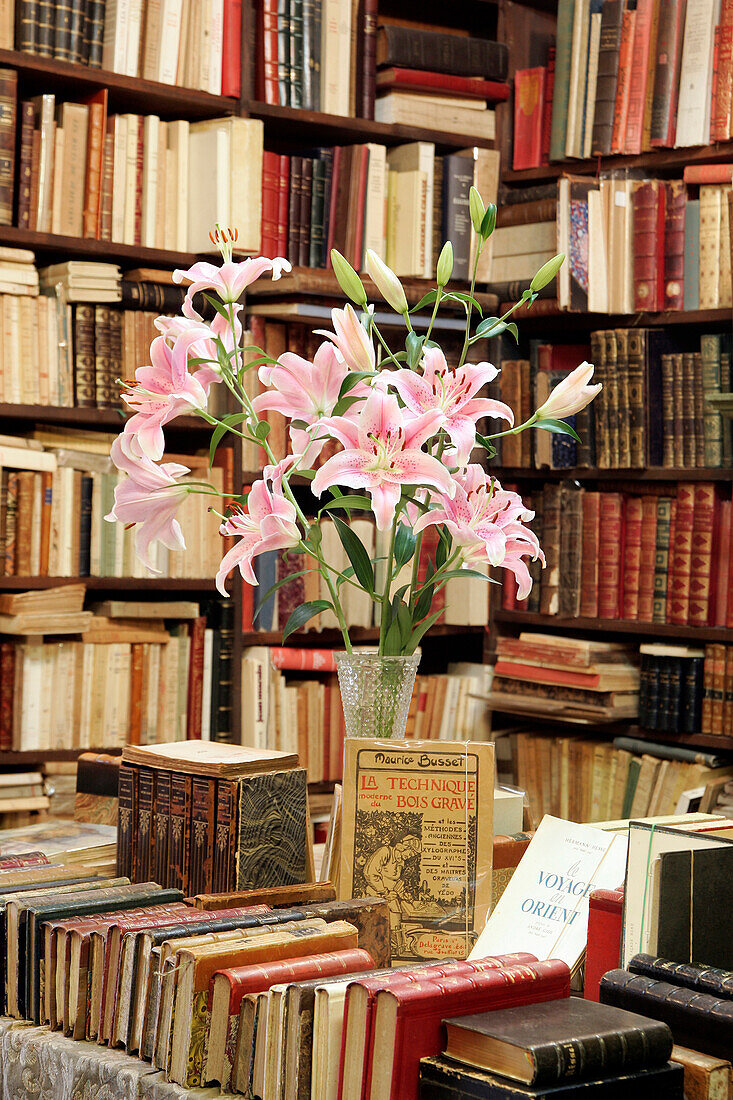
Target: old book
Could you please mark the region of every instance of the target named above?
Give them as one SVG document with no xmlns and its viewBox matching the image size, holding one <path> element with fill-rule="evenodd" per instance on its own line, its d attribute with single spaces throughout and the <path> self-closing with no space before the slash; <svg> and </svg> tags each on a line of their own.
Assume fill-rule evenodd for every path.
<svg viewBox="0 0 733 1100">
<path fill-rule="evenodd" d="M 391 964 L 390 915 L 388 904 L 383 899 L 375 897 L 362 897 L 322 903 L 320 904 L 308 903 L 299 907 L 306 917 L 316 917 L 324 919 L 329 923 L 336 921 L 346 921 L 358 929 L 358 947 L 368 952 L 376 968 L 388 968 Z"/>
<path fill-rule="evenodd" d="M 311 844 L 308 821 L 307 772 L 301 768 L 240 778 L 236 886 L 240 890 L 281 885 L 292 885 L 310 880 Z"/>
<path fill-rule="evenodd" d="M 215 910 L 237 904 L 246 905 L 262 904 L 272 908 L 282 908 L 311 903 L 317 904 L 336 900 L 333 885 L 329 882 L 308 882 L 301 884 L 240 891 L 218 894 L 203 894 L 187 900 L 201 910 Z"/>
<path fill-rule="evenodd" d="M 628 969 L 633 972 L 710 995 L 722 999 L 729 1000 L 733 999 L 733 973 L 727 970 L 695 964 L 678 962 L 645 953 L 641 953 L 634 956 L 629 960 Z"/>
<path fill-rule="evenodd" d="M 532 833 L 520 833 L 511 836 L 495 835 L 493 839 L 492 878 L 492 889 L 491 912 L 495 908 L 530 842 Z"/>
<path fill-rule="evenodd" d="M 446 1024 L 447 1043 L 445 1053 L 456 1060 L 534 1086 L 548 1085 L 575 1079 L 588 1079 L 661 1066 L 668 1062 L 672 1048 L 672 1034 L 667 1025 L 620 1009 L 577 998 L 562 999 L 450 1020 Z"/>
<path fill-rule="evenodd" d="M 431 957 L 440 941 L 440 952 L 464 958 L 473 947 L 490 905 L 491 887 L 492 816 L 494 771 L 493 748 L 472 741 L 460 746 L 449 743 L 415 742 L 386 757 L 381 743 L 359 739 L 346 739 L 343 772 L 350 779 L 344 785 L 340 889 L 346 896 L 386 895 L 396 898 L 390 905 L 392 960 Z M 448 822 L 462 823 L 464 831 L 466 818 L 472 823 L 471 843 L 447 848 Z M 429 776 L 429 791 L 406 800 L 403 794 L 419 776 Z M 473 905 L 466 910 L 464 890 L 472 891 Z M 371 792 L 380 792 L 380 800 L 372 803 Z"/>
<path fill-rule="evenodd" d="M 730 869 L 733 864 L 733 848 L 726 847 L 693 852 L 689 850 L 661 853 L 659 861 L 659 891 L 656 948 L 661 957 L 691 963 L 703 960 L 712 967 L 730 970 L 733 965 L 733 951 L 725 933 L 724 925 L 719 919 L 720 908 L 730 901 Z"/>
<path fill-rule="evenodd" d="M 733 1078 L 730 1060 L 716 1058 L 676 1045 L 672 1049 L 671 1060 L 683 1067 L 685 1096 L 690 1100 L 725 1100 L 730 1094 Z"/>
<path fill-rule="evenodd" d="M 204 775 L 221 778 L 233 778 L 297 766 L 297 756 L 272 750 L 259 749 L 202 741 L 186 741 L 177 743 L 146 746 L 126 746 L 123 752 L 123 762 L 194 775 Z"/>
<path fill-rule="evenodd" d="M 188 890 L 194 894 L 211 888 L 212 884 L 214 837 L 216 818 L 216 781 L 207 777 L 193 776 L 192 781 L 190 854 Z"/>
</svg>

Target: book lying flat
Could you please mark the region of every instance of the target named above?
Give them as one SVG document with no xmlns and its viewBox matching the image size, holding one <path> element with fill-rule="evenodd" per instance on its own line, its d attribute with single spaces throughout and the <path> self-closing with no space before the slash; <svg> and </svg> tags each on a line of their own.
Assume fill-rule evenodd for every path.
<svg viewBox="0 0 733 1100">
<path fill-rule="evenodd" d="M 145 746 L 125 746 L 122 758 L 125 763 L 197 775 L 206 775 L 221 778 L 235 778 L 258 773 L 297 767 L 298 761 L 297 754 L 196 740 Z"/>
</svg>

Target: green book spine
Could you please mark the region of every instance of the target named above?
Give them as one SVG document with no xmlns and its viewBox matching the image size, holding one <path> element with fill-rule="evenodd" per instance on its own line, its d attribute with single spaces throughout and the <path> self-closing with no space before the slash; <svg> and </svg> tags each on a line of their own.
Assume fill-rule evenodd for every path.
<svg viewBox="0 0 733 1100">
<path fill-rule="evenodd" d="M 701 340 L 702 378 L 704 396 L 721 393 L 721 337 L 717 335 L 702 335 Z M 705 444 L 705 467 L 720 467 L 722 463 L 722 417 L 706 400 L 704 408 L 704 420 L 703 425 Z"/>
<path fill-rule="evenodd" d="M 565 147 L 571 62 L 571 45 L 575 0 L 559 0 L 558 5 L 556 52 L 550 146 L 550 161 L 565 160 Z"/>
<path fill-rule="evenodd" d="M 626 789 L 624 797 L 624 802 L 621 817 L 628 818 L 630 813 L 633 802 L 642 762 L 639 758 L 633 758 L 630 763 Z"/>
</svg>

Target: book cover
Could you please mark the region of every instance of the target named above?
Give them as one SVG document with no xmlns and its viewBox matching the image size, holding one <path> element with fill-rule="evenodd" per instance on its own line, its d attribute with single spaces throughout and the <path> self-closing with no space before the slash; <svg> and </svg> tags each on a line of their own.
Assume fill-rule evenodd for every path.
<svg viewBox="0 0 733 1100">
<path fill-rule="evenodd" d="M 257 776 L 245 776 L 240 779 L 237 850 L 237 889 L 241 890 L 291 885 L 308 882 L 311 863 L 308 815 L 307 774 L 301 767 L 285 771 L 277 771 Z"/>
</svg>

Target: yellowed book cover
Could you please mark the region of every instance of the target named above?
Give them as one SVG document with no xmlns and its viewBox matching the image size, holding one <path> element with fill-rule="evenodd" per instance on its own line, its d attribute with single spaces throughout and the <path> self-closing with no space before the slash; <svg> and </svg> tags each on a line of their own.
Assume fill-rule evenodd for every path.
<svg viewBox="0 0 733 1100">
<path fill-rule="evenodd" d="M 490 910 L 493 833 L 494 747 L 491 743 L 423 741 L 395 743 L 355 738 L 345 740 L 341 860 L 338 895 L 343 898 L 377 895 L 386 899 L 390 908 L 392 960 L 397 962 L 446 957 L 466 958 L 475 943 Z"/>
</svg>

